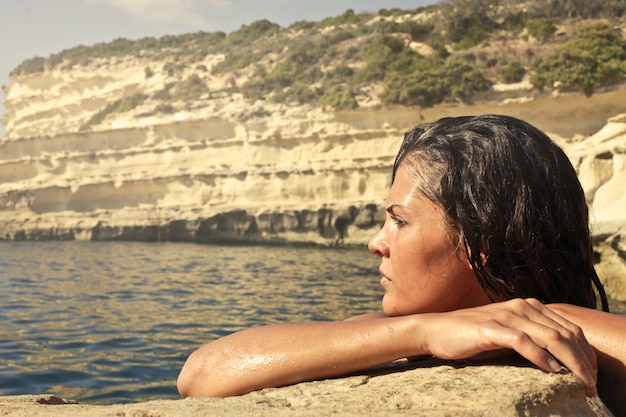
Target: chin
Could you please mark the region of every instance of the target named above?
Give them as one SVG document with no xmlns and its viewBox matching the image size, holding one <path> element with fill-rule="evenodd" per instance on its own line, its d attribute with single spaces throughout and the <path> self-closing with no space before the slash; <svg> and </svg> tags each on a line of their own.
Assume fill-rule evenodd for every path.
<svg viewBox="0 0 626 417">
<path fill-rule="evenodd" d="M 391 305 L 386 305 L 384 301 L 383 300 L 382 308 L 383 312 L 389 317 L 405 316 L 406 315 L 412 314 L 415 312 L 407 311 L 403 311 L 403 309 L 399 309 L 397 306 Z"/>
</svg>

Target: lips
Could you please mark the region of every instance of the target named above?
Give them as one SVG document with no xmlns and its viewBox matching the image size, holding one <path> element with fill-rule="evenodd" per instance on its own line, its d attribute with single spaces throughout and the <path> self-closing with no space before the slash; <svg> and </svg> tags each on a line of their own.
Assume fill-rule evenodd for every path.
<svg viewBox="0 0 626 417">
<path fill-rule="evenodd" d="M 391 283 L 391 278 L 390 280 L 380 268 L 379 271 L 379 272 L 381 276 L 380 285 L 384 287 L 385 286 Z"/>
</svg>

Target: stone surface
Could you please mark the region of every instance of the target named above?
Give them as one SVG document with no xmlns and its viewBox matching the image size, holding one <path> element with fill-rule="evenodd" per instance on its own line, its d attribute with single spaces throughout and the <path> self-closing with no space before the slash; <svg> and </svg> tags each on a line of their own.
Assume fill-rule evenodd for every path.
<svg viewBox="0 0 626 417">
<path fill-rule="evenodd" d="M 466 362 L 448 363 L 432 360 L 417 364 L 397 364 L 366 373 L 335 379 L 302 383 L 287 387 L 267 389 L 238 397 L 215 399 L 160 400 L 134 404 L 114 405 L 83 405 L 49 395 L 0 397 L 0 415 L 16 417 L 65 416 L 87 417 L 122 416 L 191 416 L 253 416 L 266 417 L 332 415 L 350 417 L 364 416 L 417 415 L 427 417 L 460 416 L 470 417 L 543 416 L 612 417 L 611 413 L 597 397 L 586 398 L 581 383 L 567 371 L 555 374 L 548 374 L 520 362 L 513 366 L 495 362 L 477 364 Z"/>
<path fill-rule="evenodd" d="M 579 177 L 591 206 L 591 218 L 594 234 L 612 234 L 616 232 L 625 230 L 626 224 L 626 194 L 624 185 L 626 180 L 626 112 L 607 119 L 607 124 L 595 134 L 572 146 L 567 149 L 568 155 L 577 169 Z"/>
</svg>

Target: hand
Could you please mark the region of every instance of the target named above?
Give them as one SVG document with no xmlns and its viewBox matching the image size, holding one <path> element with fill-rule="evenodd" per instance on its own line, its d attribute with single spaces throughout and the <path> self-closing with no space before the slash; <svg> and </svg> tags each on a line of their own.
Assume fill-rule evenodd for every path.
<svg viewBox="0 0 626 417">
<path fill-rule="evenodd" d="M 597 361 L 595 353 L 580 328 L 535 299 L 515 299 L 484 306 L 434 314 L 426 337 L 427 349 L 432 355 L 442 359 L 461 359 L 475 357 L 482 353 L 503 349 L 512 349 L 545 371 L 556 372 L 560 370 L 559 361 L 581 379 L 588 396 L 597 395 Z"/>
</svg>

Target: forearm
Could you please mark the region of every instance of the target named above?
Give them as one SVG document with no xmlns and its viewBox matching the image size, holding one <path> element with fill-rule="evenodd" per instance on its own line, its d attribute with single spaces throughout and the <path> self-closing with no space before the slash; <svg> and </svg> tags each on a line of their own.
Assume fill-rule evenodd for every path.
<svg viewBox="0 0 626 417">
<path fill-rule="evenodd" d="M 618 368 L 621 376 L 626 374 L 626 361 L 624 349 L 626 319 L 565 305 L 552 305 L 550 309 L 538 301 L 517 299 L 504 302 L 444 313 L 435 313 L 386 318 L 362 316 L 355 320 L 339 322 L 278 325 L 248 329 L 217 340 L 194 352 L 185 363 L 178 380 L 178 390 L 184 396 L 223 396 L 238 395 L 268 387 L 276 387 L 304 381 L 338 376 L 412 356 L 432 355 L 444 359 L 460 359 L 473 357 L 484 352 L 505 349 L 513 349 L 542 369 L 553 372 L 561 370 L 556 358 L 581 378 L 589 395 L 595 395 L 595 354 L 578 327 L 574 330 L 570 322 L 560 324 L 563 318 L 560 314 L 583 329 L 598 352 L 604 369 L 615 373 Z"/>
<path fill-rule="evenodd" d="M 584 308 L 566 304 L 551 304 L 548 307 L 580 327 L 583 331 L 587 339 L 596 352 L 598 359 L 598 363 L 599 367 L 607 372 L 622 378 L 626 378 L 626 317 L 591 309 Z"/>
<path fill-rule="evenodd" d="M 339 322 L 276 325 L 248 329 L 217 340 L 199 349 L 190 356 L 182 369 L 178 382 L 179 391 L 184 396 L 207 396 L 218 397 L 242 394 L 267 387 L 281 386 L 303 381 L 333 377 L 383 364 L 404 357 L 426 353 L 418 335 L 423 334 L 419 327 L 420 320 L 412 320 L 408 317 L 399 317 Z"/>
</svg>

